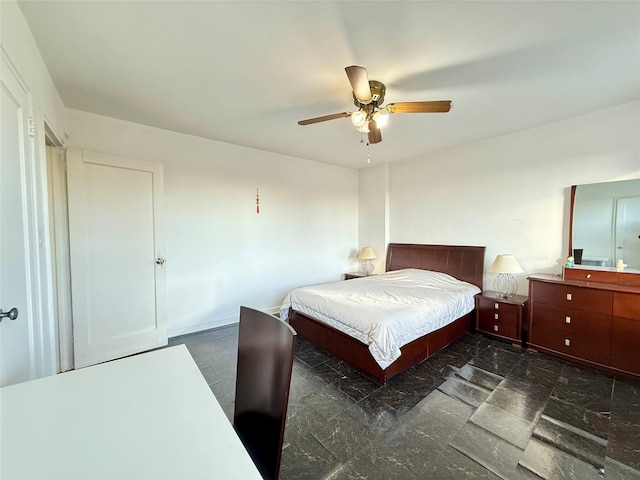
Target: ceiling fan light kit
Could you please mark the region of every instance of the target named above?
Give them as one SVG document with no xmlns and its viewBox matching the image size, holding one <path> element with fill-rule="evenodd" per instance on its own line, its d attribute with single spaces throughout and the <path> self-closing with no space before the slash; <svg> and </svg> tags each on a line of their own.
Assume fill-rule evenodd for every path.
<svg viewBox="0 0 640 480">
<path fill-rule="evenodd" d="M 389 114 L 387 110 L 385 109 L 378 109 L 373 115 L 373 119 L 378 127 L 379 128 L 383 128 L 387 123 L 389 118 Z"/>
<path fill-rule="evenodd" d="M 445 113 L 451 110 L 451 100 L 431 101 L 403 102 L 393 103 L 383 106 L 386 89 L 384 84 L 375 80 L 369 80 L 366 68 L 358 66 L 350 66 L 345 68 L 346 73 L 352 87 L 354 103 L 358 110 L 351 112 L 343 112 L 299 121 L 298 125 L 308 125 L 339 118 L 350 117 L 353 124 L 358 131 L 368 134 L 369 144 L 378 143 L 382 140 L 380 129 L 386 125 L 390 113 Z"/>
<path fill-rule="evenodd" d="M 359 129 L 365 125 L 367 120 L 367 114 L 361 110 L 357 110 L 351 114 L 351 119 L 354 126 Z"/>
</svg>

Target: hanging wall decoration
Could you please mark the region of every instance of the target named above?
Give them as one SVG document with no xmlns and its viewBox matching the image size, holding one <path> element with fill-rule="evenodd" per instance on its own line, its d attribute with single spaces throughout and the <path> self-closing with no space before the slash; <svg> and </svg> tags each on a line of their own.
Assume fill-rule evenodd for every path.
<svg viewBox="0 0 640 480">
<path fill-rule="evenodd" d="M 260 212 L 260 205 L 259 194 L 259 190 L 257 187 L 256 192 L 256 213 L 259 214 Z"/>
</svg>

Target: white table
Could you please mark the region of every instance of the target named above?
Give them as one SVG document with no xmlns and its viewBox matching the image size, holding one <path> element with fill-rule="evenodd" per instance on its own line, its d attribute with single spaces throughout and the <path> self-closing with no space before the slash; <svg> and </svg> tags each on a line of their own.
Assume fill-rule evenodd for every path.
<svg viewBox="0 0 640 480">
<path fill-rule="evenodd" d="M 182 345 L 156 351 L 0 389 L 0 478 L 65 479 L 188 479 L 261 480 L 260 475 L 186 348 Z"/>
</svg>

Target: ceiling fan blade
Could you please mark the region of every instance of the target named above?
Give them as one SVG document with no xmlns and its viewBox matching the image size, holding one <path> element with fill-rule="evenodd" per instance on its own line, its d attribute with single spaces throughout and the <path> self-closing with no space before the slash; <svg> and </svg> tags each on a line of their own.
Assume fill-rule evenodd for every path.
<svg viewBox="0 0 640 480">
<path fill-rule="evenodd" d="M 375 120 L 370 120 L 369 123 L 369 128 L 368 139 L 370 144 L 380 143 L 382 140 L 380 129 L 377 126 L 377 124 Z"/>
<path fill-rule="evenodd" d="M 391 103 L 386 106 L 387 110 L 391 113 L 442 113 L 449 112 L 451 108 L 451 100 L 443 100 L 441 101 L 430 101 L 408 102 Z"/>
<path fill-rule="evenodd" d="M 337 113 L 309 119 L 298 121 L 298 125 L 308 125 L 326 121 L 340 118 L 349 117 L 351 114 L 351 112 L 340 112 L 342 113 Z"/>
<path fill-rule="evenodd" d="M 370 88 L 369 81 L 366 69 L 364 67 L 356 66 L 350 66 L 345 68 L 346 73 L 353 90 L 354 95 L 356 99 L 364 103 L 372 101 L 372 94 Z"/>
</svg>

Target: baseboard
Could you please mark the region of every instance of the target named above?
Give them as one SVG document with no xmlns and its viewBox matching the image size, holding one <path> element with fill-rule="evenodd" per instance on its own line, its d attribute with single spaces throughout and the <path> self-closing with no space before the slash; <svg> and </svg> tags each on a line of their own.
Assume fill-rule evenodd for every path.
<svg viewBox="0 0 640 480">
<path fill-rule="evenodd" d="M 178 336 L 221 327 L 238 323 L 239 319 L 238 317 L 230 317 L 232 318 L 218 319 L 207 322 L 189 325 L 175 327 L 168 329 L 168 337 L 171 338 Z"/>
<path fill-rule="evenodd" d="M 215 319 L 210 321 L 196 324 L 172 327 L 168 329 L 168 337 L 171 338 L 183 335 L 221 327 L 239 323 L 239 316 L 231 317 Z M 280 307 L 278 306 L 267 309 L 261 309 L 262 311 L 278 316 Z"/>
</svg>

